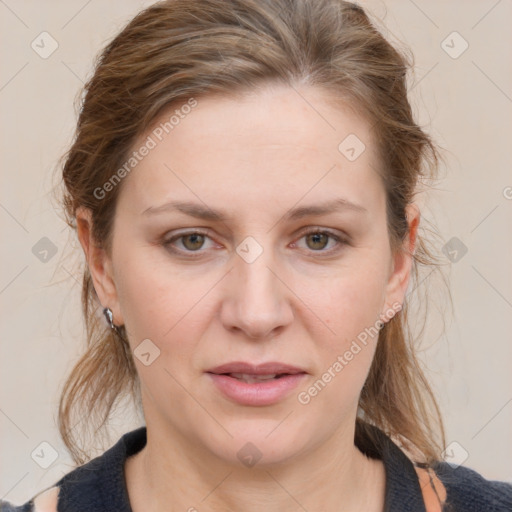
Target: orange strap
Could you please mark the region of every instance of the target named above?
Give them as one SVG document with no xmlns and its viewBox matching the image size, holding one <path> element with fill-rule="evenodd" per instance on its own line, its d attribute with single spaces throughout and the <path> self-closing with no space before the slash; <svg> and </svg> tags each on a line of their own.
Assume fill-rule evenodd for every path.
<svg viewBox="0 0 512 512">
<path fill-rule="evenodd" d="M 440 480 L 432 469 L 426 469 L 418 467 L 415 467 L 418 477 L 423 496 L 423 498 L 427 512 L 442 512 L 444 502 L 446 501 L 446 489 Z"/>
</svg>

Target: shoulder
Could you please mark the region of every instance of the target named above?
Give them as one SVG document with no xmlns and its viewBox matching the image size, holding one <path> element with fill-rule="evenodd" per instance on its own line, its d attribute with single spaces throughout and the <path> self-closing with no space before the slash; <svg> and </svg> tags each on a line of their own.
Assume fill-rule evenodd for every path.
<svg viewBox="0 0 512 512">
<path fill-rule="evenodd" d="M 57 485 L 36 496 L 33 500 L 34 505 L 33 512 L 57 512 L 57 507 L 58 497 L 60 489 Z"/>
<path fill-rule="evenodd" d="M 39 493 L 26 503 L 18 507 L 0 499 L 0 512 L 74 512 L 78 510 L 82 512 L 131 512 L 124 476 L 124 464 L 127 458 L 141 450 L 146 445 L 146 427 L 141 427 L 122 436 L 116 444 L 99 456 L 65 474 L 62 478 L 51 487 Z"/>
<path fill-rule="evenodd" d="M 485 510 L 487 512 L 508 512 L 512 510 L 512 484 L 505 482 L 485 479 L 483 476 L 472 469 L 462 466 L 454 467 L 445 462 L 440 462 L 434 468 L 436 474 L 443 484 L 446 489 L 447 497 L 447 504 L 450 505 L 452 510 L 477 511 Z"/>
<path fill-rule="evenodd" d="M 16 506 L 4 501 L 0 501 L 0 512 L 57 512 L 57 506 L 59 491 L 59 486 L 53 486 L 37 495 L 28 502 L 20 506 Z"/>
<path fill-rule="evenodd" d="M 500 481 L 488 480 L 472 469 L 463 466 L 455 467 L 442 460 L 432 465 L 432 471 L 418 471 L 411 459 L 383 431 L 367 427 L 366 436 L 359 444 L 369 456 L 379 456 L 386 466 L 386 498 L 391 510 L 425 510 L 425 503 L 429 506 L 428 511 L 440 510 L 440 501 L 445 501 L 443 512 L 512 512 L 512 484 Z"/>
</svg>

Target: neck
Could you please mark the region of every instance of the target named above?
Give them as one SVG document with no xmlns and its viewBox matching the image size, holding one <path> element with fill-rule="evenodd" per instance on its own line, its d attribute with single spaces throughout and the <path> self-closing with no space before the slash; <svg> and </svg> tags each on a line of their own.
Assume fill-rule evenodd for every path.
<svg viewBox="0 0 512 512">
<path fill-rule="evenodd" d="M 151 511 L 155 512 L 168 511 L 208 512 L 222 510 L 232 510 L 282 512 L 295 511 L 299 509 L 350 512 L 364 510 L 368 512 L 382 512 L 385 492 L 385 474 L 382 462 L 367 458 L 354 445 L 353 431 L 340 432 L 309 452 L 298 455 L 278 464 L 256 465 L 250 468 L 228 463 L 176 433 L 154 428 L 147 430 L 147 445 L 137 454 L 127 459 L 125 470 L 128 491 L 133 512 Z"/>
</svg>

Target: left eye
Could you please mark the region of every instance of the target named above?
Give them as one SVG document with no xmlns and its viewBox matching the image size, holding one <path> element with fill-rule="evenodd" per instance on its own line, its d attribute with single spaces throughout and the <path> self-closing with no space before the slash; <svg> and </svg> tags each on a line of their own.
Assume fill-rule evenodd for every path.
<svg viewBox="0 0 512 512">
<path fill-rule="evenodd" d="M 332 246 L 329 250 L 324 250 L 328 243 L 329 239 L 335 241 L 334 246 L 338 245 L 342 245 L 346 242 L 342 238 L 335 234 L 329 231 L 315 230 L 303 234 L 299 240 L 305 239 L 307 247 L 315 252 L 330 252 L 335 249 Z"/>
</svg>

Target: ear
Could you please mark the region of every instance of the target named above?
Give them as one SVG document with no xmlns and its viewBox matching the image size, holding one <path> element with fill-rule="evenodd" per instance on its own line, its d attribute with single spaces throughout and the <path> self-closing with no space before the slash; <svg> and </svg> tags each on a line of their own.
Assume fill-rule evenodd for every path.
<svg viewBox="0 0 512 512">
<path fill-rule="evenodd" d="M 76 213 L 76 222 L 79 241 L 83 249 L 92 279 L 95 291 L 103 307 L 109 307 L 112 311 L 114 324 L 119 326 L 124 323 L 119 305 L 118 296 L 113 274 L 113 267 L 111 259 L 105 250 L 97 245 L 92 234 L 92 213 L 90 209 L 83 207 L 78 207 Z"/>
<path fill-rule="evenodd" d="M 411 203 L 406 207 L 406 216 L 409 228 L 408 233 L 399 251 L 392 256 L 392 260 L 390 274 L 386 289 L 385 308 L 381 316 L 383 321 L 386 322 L 391 319 L 390 314 L 390 310 L 396 312 L 400 310 L 404 301 L 411 274 L 414 253 L 416 248 L 418 227 L 420 220 L 420 212 L 417 204 Z M 399 303 L 400 308 L 396 307 Z"/>
</svg>

